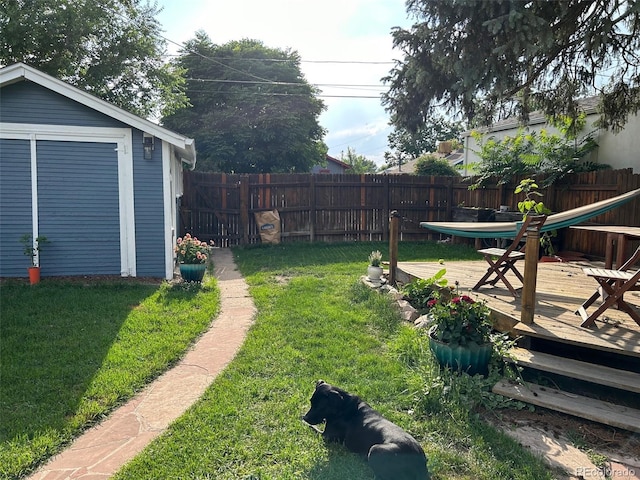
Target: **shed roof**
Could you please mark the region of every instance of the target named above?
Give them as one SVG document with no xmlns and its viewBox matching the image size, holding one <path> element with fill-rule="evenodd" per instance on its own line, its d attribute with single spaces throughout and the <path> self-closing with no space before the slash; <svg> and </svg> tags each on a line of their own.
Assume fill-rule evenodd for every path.
<svg viewBox="0 0 640 480">
<path fill-rule="evenodd" d="M 131 113 L 67 83 L 42 72 L 23 63 L 17 63 L 0 69 L 0 88 L 21 81 L 30 81 L 59 94 L 120 121 L 132 127 L 152 135 L 167 142 L 175 147 L 182 161 L 194 168 L 196 161 L 195 143 L 193 139 L 181 135 Z"/>
</svg>

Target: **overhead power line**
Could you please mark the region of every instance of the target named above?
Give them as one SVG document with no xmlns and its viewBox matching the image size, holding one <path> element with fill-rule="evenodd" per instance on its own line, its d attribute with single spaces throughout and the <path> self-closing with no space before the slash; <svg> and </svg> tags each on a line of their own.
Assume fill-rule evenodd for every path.
<svg viewBox="0 0 640 480">
<path fill-rule="evenodd" d="M 327 87 L 349 87 L 372 88 L 388 88 L 384 85 L 364 84 L 314 84 L 295 82 L 264 81 L 246 80 L 213 79 L 207 78 L 187 78 L 188 81 L 200 82 L 223 83 L 246 84 L 266 84 L 271 85 L 294 86 L 307 86 L 312 85 L 320 87 L 322 86 Z"/>
<path fill-rule="evenodd" d="M 395 65 L 395 62 L 391 61 L 371 61 L 349 60 L 309 60 L 299 59 L 298 61 L 301 63 L 328 64 L 343 64 L 366 65 Z M 218 60 L 232 60 L 236 62 L 242 61 L 253 62 L 263 62 L 282 63 L 296 61 L 293 59 L 257 58 L 245 57 L 240 58 L 236 57 L 217 57 Z M 177 53 L 175 54 L 165 54 L 164 57 L 178 57 L 182 55 Z M 192 54 L 196 52 L 188 52 Z M 162 37 L 168 41 L 165 37 Z M 170 42 L 176 44 L 176 42 Z"/>
<path fill-rule="evenodd" d="M 290 62 L 294 59 L 273 59 L 243 58 L 239 59 L 235 57 L 221 57 L 218 59 L 210 57 L 194 50 L 187 49 L 184 43 L 177 42 L 159 33 L 158 36 L 168 42 L 179 47 L 184 51 L 210 61 L 228 69 L 265 83 L 274 84 L 282 84 L 263 77 L 258 76 L 246 71 L 238 69 L 220 61 L 221 60 L 232 60 L 236 61 L 240 60 L 259 61 L 282 62 Z M 302 63 L 316 63 L 327 64 L 331 63 L 340 64 L 378 64 L 382 65 L 387 64 L 391 65 L 395 62 L 383 61 L 366 61 L 318 60 L 306 60 L 298 59 Z M 130 23 L 138 25 L 135 21 L 119 12 L 114 12 L 119 16 Z"/>
<path fill-rule="evenodd" d="M 308 97 L 308 94 L 302 93 L 284 93 L 249 91 L 240 92 L 240 91 L 235 92 L 225 92 L 225 94 L 252 95 L 262 96 L 299 97 Z M 313 96 L 319 98 L 342 98 L 365 99 L 381 99 L 380 95 L 336 95 L 319 93 Z M 209 90 L 195 90 L 191 89 L 190 92 L 195 93 L 209 93 Z"/>
</svg>

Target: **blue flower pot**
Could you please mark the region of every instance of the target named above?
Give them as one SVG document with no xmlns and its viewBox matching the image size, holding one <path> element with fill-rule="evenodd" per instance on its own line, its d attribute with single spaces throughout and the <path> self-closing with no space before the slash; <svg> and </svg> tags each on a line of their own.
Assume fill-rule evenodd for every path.
<svg viewBox="0 0 640 480">
<path fill-rule="evenodd" d="M 431 334 L 429 336 L 429 346 L 441 367 L 450 367 L 452 370 L 465 372 L 471 375 L 479 374 L 487 376 L 488 372 L 488 367 L 492 352 L 492 344 L 488 343 L 480 345 L 466 346 L 457 346 L 453 347 L 447 344 L 433 338 Z"/>
<path fill-rule="evenodd" d="M 201 282 L 204 276 L 206 269 L 206 264 L 187 264 L 181 263 L 179 266 L 181 275 L 184 281 L 189 282 Z"/>
</svg>

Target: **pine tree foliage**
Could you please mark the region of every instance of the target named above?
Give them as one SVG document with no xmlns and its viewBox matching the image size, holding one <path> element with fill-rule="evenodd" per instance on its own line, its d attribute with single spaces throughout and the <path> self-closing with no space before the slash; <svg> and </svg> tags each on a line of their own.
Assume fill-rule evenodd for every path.
<svg viewBox="0 0 640 480">
<path fill-rule="evenodd" d="M 392 34 L 395 47 L 405 56 L 385 79 L 390 88 L 382 99 L 395 124 L 415 132 L 437 109 L 446 108 L 452 114 L 462 113 L 474 125 L 487 125 L 496 120 L 516 114 L 525 121 L 530 111 L 540 109 L 549 115 L 565 114 L 573 117 L 580 113 L 576 99 L 596 93 L 601 95 L 601 126 L 617 130 L 623 127 L 630 113 L 637 113 L 640 103 L 640 0 L 503 0 L 499 1 L 457 0 L 407 0 L 407 12 L 415 21 L 410 29 L 395 28 Z"/>
</svg>

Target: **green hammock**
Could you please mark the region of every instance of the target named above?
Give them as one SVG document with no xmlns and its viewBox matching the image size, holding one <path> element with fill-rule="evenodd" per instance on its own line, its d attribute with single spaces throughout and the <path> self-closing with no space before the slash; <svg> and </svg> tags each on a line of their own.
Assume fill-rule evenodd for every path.
<svg viewBox="0 0 640 480">
<path fill-rule="evenodd" d="M 514 238 L 522 226 L 522 221 L 515 222 L 421 222 L 419 226 L 449 235 L 473 238 Z M 618 196 L 556 214 L 549 215 L 541 231 L 545 232 L 579 224 L 593 217 L 600 215 L 625 203 L 640 195 L 640 188 Z"/>
</svg>

